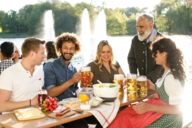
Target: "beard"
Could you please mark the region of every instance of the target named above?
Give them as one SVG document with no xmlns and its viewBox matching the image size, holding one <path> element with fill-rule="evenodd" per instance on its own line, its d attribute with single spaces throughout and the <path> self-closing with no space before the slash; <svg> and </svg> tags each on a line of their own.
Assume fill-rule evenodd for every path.
<svg viewBox="0 0 192 128">
<path fill-rule="evenodd" d="M 62 53 L 62 56 L 65 61 L 70 61 L 72 59 L 73 55 L 72 53 Z"/>
<path fill-rule="evenodd" d="M 143 33 L 136 32 L 138 33 L 138 39 L 141 41 L 143 41 L 148 38 L 151 33 L 151 29 L 148 29 Z"/>
</svg>

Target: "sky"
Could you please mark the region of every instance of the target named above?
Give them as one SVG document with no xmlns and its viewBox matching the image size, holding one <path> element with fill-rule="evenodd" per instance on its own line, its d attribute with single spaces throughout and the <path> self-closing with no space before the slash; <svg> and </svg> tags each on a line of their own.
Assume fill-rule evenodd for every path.
<svg viewBox="0 0 192 128">
<path fill-rule="evenodd" d="M 102 5 L 104 3 L 106 7 L 114 8 L 117 7 L 125 8 L 128 7 L 135 7 L 142 8 L 146 7 L 150 12 L 159 2 L 160 4 L 160 0 L 63 0 L 61 1 L 66 1 L 70 3 L 70 4 L 74 4 L 82 2 L 90 3 L 94 5 Z M 35 3 L 47 1 L 48 0 L 0 0 L 0 10 L 2 10 L 6 12 L 10 10 L 14 10 L 17 11 L 21 8 L 28 4 L 35 4 Z"/>
</svg>

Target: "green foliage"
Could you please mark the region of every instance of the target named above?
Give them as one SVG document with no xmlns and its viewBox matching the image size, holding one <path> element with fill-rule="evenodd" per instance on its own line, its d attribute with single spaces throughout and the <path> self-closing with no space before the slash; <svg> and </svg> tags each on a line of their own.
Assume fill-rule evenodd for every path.
<svg viewBox="0 0 192 128">
<path fill-rule="evenodd" d="M 107 20 L 107 33 L 110 35 L 126 35 L 127 33 L 127 18 L 125 14 L 120 10 L 116 9 L 117 10 L 108 9 L 110 10 L 106 10 Z"/>
<path fill-rule="evenodd" d="M 188 7 L 187 6 L 184 0 L 171 0 L 169 1 L 165 0 L 161 0 L 161 4 L 156 7 L 156 24 L 159 30 L 163 32 L 166 32 L 176 34 L 191 34 L 192 32 L 192 26 L 190 21 L 192 20 L 192 8 Z"/>
<path fill-rule="evenodd" d="M 53 0 L 52 3 L 47 2 L 43 2 L 38 4 L 31 5 L 27 5 L 21 9 L 17 12 L 12 10 L 6 13 L 0 10 L 0 21 L 1 35 L 6 35 L 8 34 L 13 35 L 14 33 L 17 35 L 34 35 L 38 34 L 38 32 L 42 27 L 41 23 L 43 14 L 47 10 L 52 9 L 54 14 L 55 27 L 56 35 L 65 32 L 72 32 L 77 33 L 77 29 L 80 22 L 81 15 L 84 9 L 87 8 L 89 12 L 90 18 L 91 23 L 93 23 L 95 18 L 101 9 L 105 9 L 106 16 L 107 20 L 107 34 L 110 35 L 127 35 L 127 34 L 131 35 L 136 34 L 135 24 L 135 20 L 136 14 L 141 12 L 145 12 L 145 9 L 134 8 L 136 7 L 121 9 L 112 9 L 101 7 L 96 7 L 92 5 L 85 3 L 80 3 L 73 6 L 66 2 L 61 2 L 58 0 Z M 157 27 L 160 32 L 166 32 L 176 34 L 192 34 L 192 7 L 188 7 L 185 0 L 161 0 L 161 2 L 155 9 L 153 13 L 155 14 L 155 22 Z"/>
<path fill-rule="evenodd" d="M 76 28 L 75 30 L 76 26 L 78 17 L 73 14 L 76 14 L 72 12 L 74 11 L 70 11 L 67 9 L 56 9 L 58 10 L 54 10 L 55 27 L 56 31 L 56 35 L 58 35 L 64 32 L 76 32 Z"/>
</svg>

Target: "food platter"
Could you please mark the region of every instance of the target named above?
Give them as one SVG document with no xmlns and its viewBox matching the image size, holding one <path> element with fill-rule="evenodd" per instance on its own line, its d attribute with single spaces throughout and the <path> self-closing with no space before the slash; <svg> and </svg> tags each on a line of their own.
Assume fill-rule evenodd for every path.
<svg viewBox="0 0 192 128">
<path fill-rule="evenodd" d="M 14 113 L 18 120 L 23 121 L 27 120 L 31 120 L 35 119 L 44 118 L 46 115 L 39 109 L 35 107 L 27 107 L 29 108 L 24 108 L 15 110 Z"/>
</svg>

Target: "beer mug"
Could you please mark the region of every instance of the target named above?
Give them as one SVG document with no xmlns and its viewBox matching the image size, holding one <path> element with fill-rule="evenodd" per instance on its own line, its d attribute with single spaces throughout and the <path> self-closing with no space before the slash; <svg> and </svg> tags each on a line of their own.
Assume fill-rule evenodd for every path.
<svg viewBox="0 0 192 128">
<path fill-rule="evenodd" d="M 114 77 L 114 84 L 115 82 L 118 86 L 119 84 L 119 94 L 118 95 L 119 99 L 123 99 L 124 91 L 123 87 L 124 83 L 124 75 L 120 74 L 115 74 Z"/>
<path fill-rule="evenodd" d="M 138 93 L 137 80 L 136 82 L 137 76 L 136 74 L 129 74 L 127 77 L 126 83 L 127 87 L 127 92 L 128 100 L 132 101 L 137 100 L 139 96 Z"/>
<path fill-rule="evenodd" d="M 136 82 L 137 84 L 136 78 L 137 80 L 137 75 L 135 74 L 129 74 L 128 73 L 126 82 L 127 88 L 127 90 L 129 86 L 136 87 L 137 86 Z"/>
<path fill-rule="evenodd" d="M 147 77 L 143 75 L 141 77 L 140 75 L 137 79 L 137 85 L 139 89 L 139 94 L 141 98 L 145 98 L 146 97 L 148 92 L 147 81 Z"/>
<path fill-rule="evenodd" d="M 91 68 L 87 66 L 88 67 L 83 67 L 81 70 L 81 87 L 91 87 Z"/>
<path fill-rule="evenodd" d="M 47 92 L 46 90 L 40 90 L 38 93 L 38 105 L 41 107 L 46 98 L 48 97 Z"/>
<path fill-rule="evenodd" d="M 123 87 L 124 76 L 121 74 L 115 74 L 114 77 L 114 83 L 118 84 L 120 86 L 118 87 L 122 89 Z"/>
</svg>

